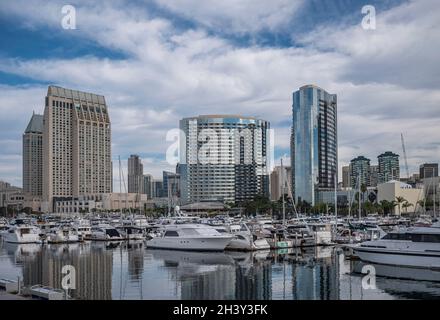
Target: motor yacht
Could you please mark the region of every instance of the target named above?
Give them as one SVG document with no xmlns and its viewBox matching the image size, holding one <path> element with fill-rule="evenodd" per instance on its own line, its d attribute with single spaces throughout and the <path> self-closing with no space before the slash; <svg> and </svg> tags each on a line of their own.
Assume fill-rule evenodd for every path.
<svg viewBox="0 0 440 320">
<path fill-rule="evenodd" d="M 92 226 L 91 230 L 91 234 L 90 238 L 86 238 L 86 240 L 105 241 L 119 241 L 123 240 L 123 237 L 118 230 L 110 225 L 106 224 L 101 224 L 96 226 Z"/>
<path fill-rule="evenodd" d="M 129 240 L 144 240 L 145 238 L 144 231 L 145 233 L 145 228 L 143 227 L 138 226 L 134 225 L 124 225 L 116 228 L 118 231 L 124 239 Z"/>
<path fill-rule="evenodd" d="M 220 233 L 213 227 L 197 224 L 171 224 L 163 226 L 160 236 L 152 237 L 147 241 L 147 247 L 152 248 L 185 250 L 208 251 L 223 251 L 225 248 L 234 237 L 233 235 Z"/>
<path fill-rule="evenodd" d="M 380 239 L 372 241 L 368 241 L 352 247 L 355 253 L 361 260 L 374 263 L 389 265 L 393 265 L 436 269 L 440 267 L 440 228 L 430 227 L 412 227 L 397 230 L 389 233 Z"/>
<path fill-rule="evenodd" d="M 47 242 L 52 244 L 63 243 L 72 243 L 79 242 L 79 238 L 78 233 L 75 229 L 67 225 L 62 225 L 49 231 L 46 235 L 46 240 Z"/>
<path fill-rule="evenodd" d="M 22 244 L 23 243 L 40 243 L 40 232 L 39 228 L 31 225 L 20 224 L 18 225 L 11 225 L 7 232 L 3 233 L 3 238 L 5 242 Z"/>
<path fill-rule="evenodd" d="M 261 250 L 266 250 L 270 249 L 270 245 L 266 238 L 257 235 L 252 233 L 248 226 L 244 223 L 240 225 L 230 225 L 228 228 L 230 233 L 234 236 L 225 249 L 234 250 L 250 251 Z"/>
</svg>

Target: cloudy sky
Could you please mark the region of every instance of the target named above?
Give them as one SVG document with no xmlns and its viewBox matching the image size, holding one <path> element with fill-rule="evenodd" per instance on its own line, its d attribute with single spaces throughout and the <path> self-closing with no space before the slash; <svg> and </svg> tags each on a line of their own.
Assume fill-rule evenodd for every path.
<svg viewBox="0 0 440 320">
<path fill-rule="evenodd" d="M 355 156 L 364 155 L 376 162 L 378 154 L 388 150 L 402 154 L 400 133 L 404 133 L 410 171 L 415 172 L 421 162 L 440 160 L 440 13 L 438 0 L 399 1 L 347 0 L 213 0 L 63 1 L 14 0 L 0 2 L 0 178 L 21 187 L 21 138 L 32 112 L 42 113 L 48 84 L 52 84 L 105 95 L 112 122 L 114 171 L 116 191 L 118 183 L 117 156 L 125 159 L 132 153 L 138 153 L 143 159 L 145 172 L 160 178 L 162 170 L 173 169 L 165 162 L 165 153 L 170 143 L 165 140 L 167 130 L 178 127 L 178 120 L 185 116 L 218 113 L 237 113 L 256 116 L 270 121 L 275 131 L 276 157 L 289 154 L 289 133 L 291 122 L 291 93 L 302 85 L 313 83 L 338 96 L 339 166 L 346 164 Z M 71 3 L 76 9 L 76 29 L 63 30 L 61 22 L 63 18 L 62 7 Z M 376 30 L 362 29 L 363 5 L 373 5 L 376 10 Z"/>
</svg>

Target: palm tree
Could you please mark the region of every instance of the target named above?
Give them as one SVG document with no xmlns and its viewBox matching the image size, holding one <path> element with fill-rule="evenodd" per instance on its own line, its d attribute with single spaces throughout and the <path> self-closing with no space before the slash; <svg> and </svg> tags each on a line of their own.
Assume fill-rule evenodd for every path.
<svg viewBox="0 0 440 320">
<path fill-rule="evenodd" d="M 420 206 L 424 211 L 425 207 L 425 200 L 420 200 L 418 201 L 417 201 L 416 205 Z"/>
<path fill-rule="evenodd" d="M 403 210 L 404 208 L 405 213 L 407 213 L 407 209 L 413 206 L 413 204 L 412 204 L 407 201 L 405 201 L 402 205 Z"/>
<path fill-rule="evenodd" d="M 401 214 L 401 204 L 405 202 L 406 200 L 405 198 L 401 196 L 397 196 L 396 198 L 396 202 L 398 206 L 399 212 L 399 217 Z"/>
<path fill-rule="evenodd" d="M 389 201 L 390 211 L 393 212 L 395 207 L 397 206 L 397 202 L 394 200 L 390 202 Z"/>
</svg>

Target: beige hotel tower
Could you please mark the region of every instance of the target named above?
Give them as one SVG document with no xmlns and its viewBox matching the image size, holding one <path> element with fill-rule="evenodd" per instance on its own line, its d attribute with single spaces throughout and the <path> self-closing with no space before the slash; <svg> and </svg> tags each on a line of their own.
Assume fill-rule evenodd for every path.
<svg viewBox="0 0 440 320">
<path fill-rule="evenodd" d="M 112 193 L 111 133 L 111 126 L 107 107 L 104 96 L 53 86 L 49 86 L 46 98 L 43 120 L 43 200 L 45 211 L 53 212 L 53 200 L 91 194 Z"/>
</svg>

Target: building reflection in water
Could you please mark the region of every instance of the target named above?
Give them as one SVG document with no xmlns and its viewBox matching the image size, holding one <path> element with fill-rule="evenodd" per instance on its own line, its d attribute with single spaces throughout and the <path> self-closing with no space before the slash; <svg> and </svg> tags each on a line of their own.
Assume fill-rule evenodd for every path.
<svg viewBox="0 0 440 320">
<path fill-rule="evenodd" d="M 440 297 L 440 271 L 430 270 L 417 270 L 375 265 L 377 276 L 376 289 L 363 290 L 362 285 L 362 263 L 345 260 L 341 250 L 330 247 L 311 248 L 306 250 L 298 249 L 290 249 L 249 253 L 239 252 L 212 253 L 146 249 L 142 242 L 119 242 L 113 243 L 94 242 L 66 245 L 16 245 L 4 243 L 0 244 L 0 253 L 7 253 L 6 259 L 13 263 L 4 263 L 1 276 L 13 277 L 21 273 L 26 286 L 40 284 L 60 289 L 63 276 L 61 270 L 64 265 L 73 265 L 76 270 L 76 290 L 70 290 L 71 296 L 78 299 L 184 299 L 193 300 L 224 299 L 241 300 L 296 299 L 361 299 L 436 298 Z"/>
<path fill-rule="evenodd" d="M 14 255 L 17 263 L 22 267 L 23 283 L 27 286 L 39 284 L 55 288 L 61 288 L 61 284 L 63 276 L 62 271 L 63 266 L 68 265 L 74 266 L 76 271 L 76 289 L 68 292 L 73 298 L 82 299 L 93 299 L 104 300 L 111 299 L 112 281 L 112 269 L 113 267 L 112 250 L 107 247 L 105 243 L 80 243 L 76 244 L 56 245 L 48 245 L 42 246 L 38 245 L 37 250 L 31 257 L 24 255 L 24 252 L 35 248 L 28 245 L 19 245 Z"/>
</svg>

